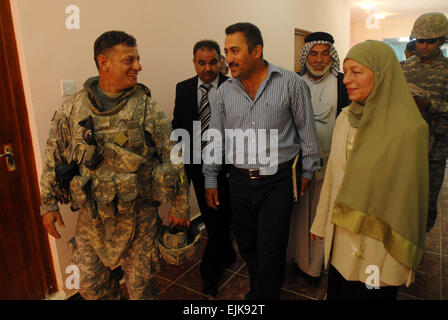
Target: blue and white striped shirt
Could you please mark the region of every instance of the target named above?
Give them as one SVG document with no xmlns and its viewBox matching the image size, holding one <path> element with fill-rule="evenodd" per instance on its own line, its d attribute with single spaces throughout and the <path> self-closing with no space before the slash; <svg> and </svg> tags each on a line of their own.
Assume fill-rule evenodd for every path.
<svg viewBox="0 0 448 320">
<path fill-rule="evenodd" d="M 240 80 L 234 78 L 230 78 L 218 88 L 215 103 L 211 105 L 211 116 L 210 127 L 218 130 L 223 138 L 228 136 L 228 129 L 240 129 L 244 131 L 251 129 L 258 133 L 269 133 L 271 129 L 276 129 L 278 133 L 278 164 L 291 160 L 302 149 L 302 157 L 303 177 L 311 179 L 314 171 L 319 169 L 319 154 L 316 130 L 309 89 L 304 80 L 295 73 L 266 62 L 268 66 L 268 75 L 258 89 L 254 101 L 250 98 Z M 265 145 L 266 150 L 261 150 L 259 136 L 247 136 L 245 140 L 243 155 L 241 153 L 242 145 L 235 143 L 231 144 L 222 142 L 223 152 L 225 146 L 226 158 L 231 151 L 235 157 L 244 156 L 244 162 L 233 161 L 225 163 L 233 163 L 237 168 L 249 169 L 269 167 L 265 161 L 260 161 L 263 155 L 268 156 L 272 150 L 268 135 Z M 217 188 L 217 177 L 222 165 L 214 163 L 210 164 L 204 163 L 203 168 L 206 188 Z M 247 155 L 257 155 L 250 160 Z"/>
</svg>

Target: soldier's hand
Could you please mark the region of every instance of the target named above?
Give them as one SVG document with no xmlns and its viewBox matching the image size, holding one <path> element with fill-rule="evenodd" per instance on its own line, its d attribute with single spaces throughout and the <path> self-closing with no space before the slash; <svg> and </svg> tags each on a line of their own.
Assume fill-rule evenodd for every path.
<svg viewBox="0 0 448 320">
<path fill-rule="evenodd" d="M 431 101 L 428 98 L 420 96 L 414 96 L 414 99 L 420 111 L 424 111 L 428 109 L 431 105 Z"/>
<path fill-rule="evenodd" d="M 65 228 L 65 227 L 61 214 L 57 211 L 52 211 L 47 213 L 42 216 L 42 220 L 45 230 L 51 235 L 58 240 L 61 236 L 60 235 L 57 231 L 55 226 L 55 222 L 57 222 L 59 226 Z"/>
<path fill-rule="evenodd" d="M 172 215 L 168 215 L 168 221 L 174 226 L 189 228 L 191 222 L 189 218 L 179 218 Z"/>
<path fill-rule="evenodd" d="M 207 205 L 215 210 L 218 210 L 217 206 L 219 206 L 219 201 L 218 192 L 217 188 L 210 188 L 212 189 L 207 189 L 205 190 L 205 194 Z"/>
</svg>

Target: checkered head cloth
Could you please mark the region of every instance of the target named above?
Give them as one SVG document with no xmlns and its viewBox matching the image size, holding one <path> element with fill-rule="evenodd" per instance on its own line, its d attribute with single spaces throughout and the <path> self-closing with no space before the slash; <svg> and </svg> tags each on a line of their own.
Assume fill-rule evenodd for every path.
<svg viewBox="0 0 448 320">
<path fill-rule="evenodd" d="M 332 60 L 332 65 L 330 70 L 336 77 L 338 74 L 340 66 L 340 62 L 339 57 L 335 48 L 331 42 L 322 40 L 317 40 L 315 41 L 311 41 L 306 43 L 303 48 L 301 53 L 300 64 L 300 71 L 299 73 L 301 76 L 306 73 L 307 68 L 306 65 L 306 61 L 308 56 L 310 52 L 313 47 L 314 46 L 318 44 L 325 44 L 329 45 L 330 49 L 330 56 Z"/>
</svg>

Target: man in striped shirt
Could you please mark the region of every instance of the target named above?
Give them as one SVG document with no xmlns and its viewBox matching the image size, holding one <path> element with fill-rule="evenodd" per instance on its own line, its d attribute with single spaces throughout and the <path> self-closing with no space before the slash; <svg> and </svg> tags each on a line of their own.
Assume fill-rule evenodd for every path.
<svg viewBox="0 0 448 320">
<path fill-rule="evenodd" d="M 285 258 L 293 199 L 291 172 L 291 165 L 296 155 L 300 152 L 302 169 L 301 194 L 305 191 L 315 171 L 319 168 L 319 152 L 309 90 L 304 80 L 295 73 L 276 66 L 263 59 L 263 42 L 261 33 L 257 27 L 249 23 L 237 23 L 226 28 L 225 52 L 232 76 L 218 88 L 216 101 L 212 106 L 210 127 L 221 133 L 222 141 L 212 140 L 208 147 L 221 145 L 227 163 L 233 163 L 230 180 L 230 188 L 234 227 L 240 253 L 247 264 L 250 278 L 250 292 L 246 295 L 246 299 L 279 299 L 281 286 L 283 282 Z M 222 164 L 208 161 L 205 155 L 203 170 L 205 182 L 207 204 L 216 210 L 219 205 L 217 186 L 217 176 Z"/>
</svg>

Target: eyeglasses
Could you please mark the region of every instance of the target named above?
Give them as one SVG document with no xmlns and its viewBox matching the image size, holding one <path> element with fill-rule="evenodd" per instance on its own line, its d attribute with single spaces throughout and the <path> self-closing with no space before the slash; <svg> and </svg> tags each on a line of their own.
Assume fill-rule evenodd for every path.
<svg viewBox="0 0 448 320">
<path fill-rule="evenodd" d="M 417 39 L 416 42 L 420 44 L 427 42 L 425 43 L 429 44 L 433 44 L 439 40 L 438 38 L 435 38 L 431 39 Z"/>
</svg>

